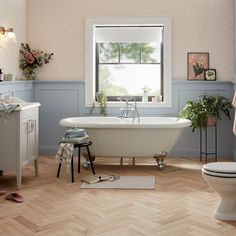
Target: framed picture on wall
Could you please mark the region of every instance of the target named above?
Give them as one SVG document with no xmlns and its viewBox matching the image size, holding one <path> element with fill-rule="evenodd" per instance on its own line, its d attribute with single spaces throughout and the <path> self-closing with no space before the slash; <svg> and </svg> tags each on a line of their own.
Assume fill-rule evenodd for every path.
<svg viewBox="0 0 236 236">
<path fill-rule="evenodd" d="M 204 72 L 204 76 L 205 80 L 214 81 L 216 80 L 216 69 L 205 69 Z"/>
<path fill-rule="evenodd" d="M 203 80 L 205 79 L 204 74 L 204 70 L 209 68 L 209 53 L 205 52 L 189 52 L 188 54 L 187 52 L 187 57 L 188 75 L 188 80 Z"/>
</svg>

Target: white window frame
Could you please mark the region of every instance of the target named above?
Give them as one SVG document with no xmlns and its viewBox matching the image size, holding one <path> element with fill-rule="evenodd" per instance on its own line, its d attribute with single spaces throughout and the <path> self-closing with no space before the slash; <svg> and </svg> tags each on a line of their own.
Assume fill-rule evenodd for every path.
<svg viewBox="0 0 236 236">
<path fill-rule="evenodd" d="M 92 17 L 86 19 L 85 26 L 85 106 L 89 107 L 93 106 L 94 102 L 96 107 L 100 106 L 95 101 L 95 65 L 96 61 L 95 56 L 95 27 L 98 26 L 137 26 L 147 26 L 164 25 L 164 33 L 163 37 L 164 47 L 163 49 L 164 59 L 163 65 L 164 69 L 163 74 L 163 102 L 138 102 L 138 107 L 171 107 L 172 101 L 172 59 L 171 54 L 172 50 L 171 43 L 171 17 L 138 17 L 130 18 L 112 17 L 102 18 Z M 107 102 L 107 107 L 120 107 L 122 102 Z"/>
</svg>

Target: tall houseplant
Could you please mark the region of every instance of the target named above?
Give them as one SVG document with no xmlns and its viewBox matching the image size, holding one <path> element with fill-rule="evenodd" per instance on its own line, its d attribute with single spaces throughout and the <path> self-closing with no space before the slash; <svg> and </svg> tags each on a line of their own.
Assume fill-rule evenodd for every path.
<svg viewBox="0 0 236 236">
<path fill-rule="evenodd" d="M 192 130 L 194 133 L 195 129 L 206 128 L 208 124 L 208 118 L 213 116 L 216 121 L 221 119 L 221 115 L 224 114 L 228 119 L 232 119 L 230 117 L 230 111 L 232 107 L 231 101 L 223 96 L 218 95 L 216 96 L 209 96 L 205 95 L 201 97 L 196 101 L 194 101 L 188 100 L 184 108 L 179 112 L 178 116 L 182 118 L 186 118 L 192 121 L 192 126 L 191 124 Z"/>
</svg>

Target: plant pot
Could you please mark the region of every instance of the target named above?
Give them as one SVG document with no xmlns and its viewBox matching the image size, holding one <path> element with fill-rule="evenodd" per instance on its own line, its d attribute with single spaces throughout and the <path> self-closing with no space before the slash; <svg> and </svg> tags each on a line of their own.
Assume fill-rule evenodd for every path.
<svg viewBox="0 0 236 236">
<path fill-rule="evenodd" d="M 214 126 L 216 123 L 216 118 L 213 116 L 208 116 L 207 119 L 207 126 Z"/>
</svg>

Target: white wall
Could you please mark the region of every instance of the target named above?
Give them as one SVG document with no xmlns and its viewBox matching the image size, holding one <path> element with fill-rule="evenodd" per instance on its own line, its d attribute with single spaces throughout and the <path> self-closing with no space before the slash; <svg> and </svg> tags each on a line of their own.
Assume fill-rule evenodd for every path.
<svg viewBox="0 0 236 236">
<path fill-rule="evenodd" d="M 26 41 L 26 18 L 27 0 L 0 0 L 0 26 L 10 27 L 13 28 L 16 35 L 17 40 L 17 44 L 6 43 L 0 42 L 0 68 L 3 68 L 3 73 L 10 73 L 19 78 L 21 75 L 21 71 L 19 68 L 19 53 L 20 43 Z"/>
<path fill-rule="evenodd" d="M 234 72 L 234 0 L 42 0 L 29 0 L 27 28 L 28 32 L 27 37 L 28 41 L 32 46 L 46 51 L 55 53 L 54 59 L 47 65 L 39 69 L 38 79 L 47 80 L 84 80 L 84 23 L 86 17 L 113 16 L 172 16 L 173 38 L 173 79 L 180 80 L 186 80 L 187 74 L 187 52 L 210 52 L 210 68 L 217 68 L 217 80 L 233 80 Z"/>
</svg>

